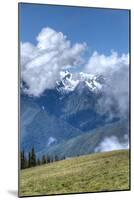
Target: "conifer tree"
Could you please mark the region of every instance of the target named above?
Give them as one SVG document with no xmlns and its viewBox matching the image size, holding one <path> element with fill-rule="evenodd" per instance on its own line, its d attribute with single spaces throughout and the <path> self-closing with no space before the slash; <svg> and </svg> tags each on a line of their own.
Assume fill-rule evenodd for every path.
<svg viewBox="0 0 134 200">
<path fill-rule="evenodd" d="M 47 163 L 50 163 L 51 161 L 49 154 L 48 156 L 47 154 L 46 159 Z"/>
<path fill-rule="evenodd" d="M 31 153 L 29 151 L 28 158 L 28 166 L 30 169 L 31 165 Z"/>
<path fill-rule="evenodd" d="M 24 169 L 24 152 L 22 150 L 21 155 L 21 169 Z"/>
<path fill-rule="evenodd" d="M 34 148 L 34 146 L 31 151 L 31 165 L 32 167 L 36 166 L 36 156 Z"/>
<path fill-rule="evenodd" d="M 24 150 L 21 152 L 21 169 L 23 169 L 27 168 L 27 158 L 26 158 Z"/>
<path fill-rule="evenodd" d="M 55 161 L 58 161 L 59 159 L 57 155 L 55 155 Z"/>
<path fill-rule="evenodd" d="M 42 162 L 40 163 L 45 164 L 47 163 L 47 159 L 45 155 L 43 155 L 42 158 Z"/>
</svg>

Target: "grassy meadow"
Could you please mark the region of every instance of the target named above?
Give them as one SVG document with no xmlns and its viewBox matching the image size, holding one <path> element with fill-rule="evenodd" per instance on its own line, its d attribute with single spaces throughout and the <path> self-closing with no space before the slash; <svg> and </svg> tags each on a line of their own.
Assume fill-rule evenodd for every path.
<svg viewBox="0 0 134 200">
<path fill-rule="evenodd" d="M 117 150 L 119 151 L 114 151 L 102 153 L 96 153 L 88 155 L 70 158 L 64 160 L 27 169 L 20 170 L 20 188 L 19 195 L 22 196 L 43 195 L 60 194 L 71 193 L 94 192 L 102 191 L 125 190 L 129 190 L 129 150 Z"/>
</svg>

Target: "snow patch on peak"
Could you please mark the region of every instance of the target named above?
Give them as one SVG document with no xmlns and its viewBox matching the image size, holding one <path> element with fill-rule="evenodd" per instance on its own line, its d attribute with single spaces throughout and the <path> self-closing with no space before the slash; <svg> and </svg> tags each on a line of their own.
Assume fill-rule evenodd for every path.
<svg viewBox="0 0 134 200">
<path fill-rule="evenodd" d="M 79 79 L 87 84 L 85 85 L 89 87 L 88 88 L 92 91 L 97 91 L 101 89 L 102 88 L 102 84 L 98 81 L 99 79 L 97 78 L 99 77 L 91 74 L 89 74 L 82 72 L 80 72 L 79 75 L 80 76 Z"/>
<path fill-rule="evenodd" d="M 58 91 L 65 92 L 69 92 L 74 90 L 79 81 L 78 80 L 74 80 L 72 76 L 72 74 L 67 71 L 63 72 L 63 71 L 60 73 L 61 81 L 57 83 L 58 88 L 57 86 Z"/>
<path fill-rule="evenodd" d="M 78 73 L 75 74 L 74 72 L 73 76 L 70 72 L 66 71 L 62 71 L 60 74 L 60 80 L 61 81 L 57 82 L 57 90 L 63 93 L 68 93 L 75 90 L 76 86 L 78 90 L 79 87 L 77 86 L 82 84 L 81 83 L 87 87 L 88 87 L 90 91 L 94 91 L 95 92 L 99 90 L 101 90 L 102 87 L 104 82 L 103 77 L 86 73 L 82 72 Z M 81 88 L 80 86 L 81 90 L 83 87 Z"/>
<path fill-rule="evenodd" d="M 72 78 L 72 74 L 67 71 L 61 71 L 60 74 L 61 79 L 67 79 Z"/>
</svg>

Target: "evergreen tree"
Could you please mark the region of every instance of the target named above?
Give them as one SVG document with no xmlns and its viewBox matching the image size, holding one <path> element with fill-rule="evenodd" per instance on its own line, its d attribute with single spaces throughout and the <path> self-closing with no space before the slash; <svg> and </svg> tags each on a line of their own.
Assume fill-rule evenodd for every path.
<svg viewBox="0 0 134 200">
<path fill-rule="evenodd" d="M 21 152 L 21 169 L 23 169 L 27 168 L 27 158 L 26 158 L 24 150 Z"/>
<path fill-rule="evenodd" d="M 31 165 L 32 167 L 36 166 L 36 156 L 34 148 L 34 146 L 31 151 Z"/>
<path fill-rule="evenodd" d="M 31 165 L 31 153 L 29 151 L 28 158 L 28 166 L 30 169 Z"/>
<path fill-rule="evenodd" d="M 24 161 L 25 159 L 24 164 L 25 162 L 24 167 L 25 168 L 29 167 L 28 166 L 28 161 L 26 156 L 24 156 Z"/>
<path fill-rule="evenodd" d="M 42 158 L 42 162 L 40 163 L 45 164 L 47 163 L 47 159 L 45 155 L 43 155 Z"/>
<path fill-rule="evenodd" d="M 55 161 L 58 161 L 59 159 L 57 155 L 55 155 Z"/>
<path fill-rule="evenodd" d="M 50 156 L 48 155 L 46 156 L 46 160 L 47 162 L 45 163 L 50 163 L 51 161 Z"/>
<path fill-rule="evenodd" d="M 21 152 L 21 169 L 24 169 L 24 152 Z"/>
</svg>

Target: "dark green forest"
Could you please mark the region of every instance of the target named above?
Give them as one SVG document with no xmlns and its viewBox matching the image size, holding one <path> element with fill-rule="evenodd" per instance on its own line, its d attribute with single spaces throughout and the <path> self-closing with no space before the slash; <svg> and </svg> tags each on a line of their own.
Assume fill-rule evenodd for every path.
<svg viewBox="0 0 134 200">
<path fill-rule="evenodd" d="M 33 147 L 29 153 L 27 155 L 24 150 L 22 152 L 21 150 L 20 161 L 20 168 L 23 169 L 24 169 L 37 166 L 44 164 L 53 163 L 51 162 L 56 162 L 56 161 L 65 159 L 65 156 L 59 159 L 60 158 L 56 155 L 51 156 L 46 154 L 43 154 L 41 158 L 37 157 L 34 147 Z"/>
</svg>

